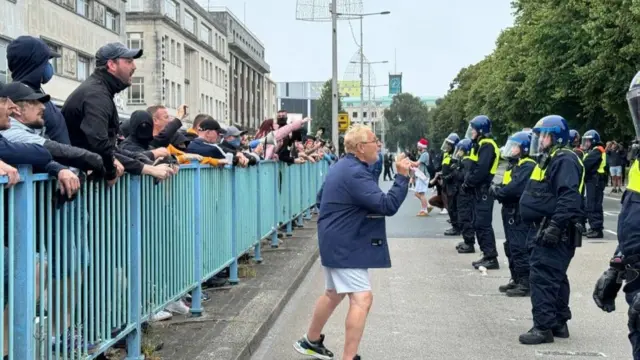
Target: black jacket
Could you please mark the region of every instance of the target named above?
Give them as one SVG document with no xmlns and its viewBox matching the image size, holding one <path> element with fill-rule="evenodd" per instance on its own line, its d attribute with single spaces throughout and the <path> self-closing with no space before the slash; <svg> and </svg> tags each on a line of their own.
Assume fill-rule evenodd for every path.
<svg viewBox="0 0 640 360">
<path fill-rule="evenodd" d="M 119 118 L 117 108 L 113 100 L 114 95 L 127 88 L 127 85 L 103 69 L 99 68 L 86 80 L 69 95 L 62 109 L 62 113 L 66 121 L 72 145 L 83 148 L 96 153 L 102 157 L 105 170 L 105 179 L 110 180 L 116 178 L 116 170 L 113 163 L 116 152 L 116 145 L 119 128 Z M 137 160 L 133 159 L 125 152 L 121 152 L 118 156 L 118 160 L 122 163 L 126 170 L 135 174 L 140 174 L 144 164 Z"/>
</svg>

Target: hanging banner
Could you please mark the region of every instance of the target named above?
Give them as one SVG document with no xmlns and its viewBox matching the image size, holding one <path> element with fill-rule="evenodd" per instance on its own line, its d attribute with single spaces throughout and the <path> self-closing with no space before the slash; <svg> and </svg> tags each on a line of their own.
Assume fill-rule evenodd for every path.
<svg viewBox="0 0 640 360">
<path fill-rule="evenodd" d="M 401 73 L 399 74 L 389 74 L 389 95 L 392 96 L 402 93 L 402 75 Z"/>
<path fill-rule="evenodd" d="M 360 97 L 361 92 L 360 81 L 358 80 L 354 81 L 338 80 L 339 97 Z"/>
</svg>

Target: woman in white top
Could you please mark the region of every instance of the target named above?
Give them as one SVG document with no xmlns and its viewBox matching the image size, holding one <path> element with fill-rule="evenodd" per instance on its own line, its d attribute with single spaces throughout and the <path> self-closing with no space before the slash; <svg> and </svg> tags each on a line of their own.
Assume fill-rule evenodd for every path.
<svg viewBox="0 0 640 360">
<path fill-rule="evenodd" d="M 429 173 L 427 169 L 429 162 L 429 153 L 427 152 L 428 142 L 426 139 L 422 138 L 417 144 L 420 154 L 418 161 L 413 163 L 413 164 L 419 171 L 423 173 L 426 178 L 421 178 L 416 176 L 415 196 L 421 201 L 421 209 L 416 216 L 428 216 L 433 209 L 429 204 L 427 200 L 426 193 L 429 187 Z"/>
</svg>

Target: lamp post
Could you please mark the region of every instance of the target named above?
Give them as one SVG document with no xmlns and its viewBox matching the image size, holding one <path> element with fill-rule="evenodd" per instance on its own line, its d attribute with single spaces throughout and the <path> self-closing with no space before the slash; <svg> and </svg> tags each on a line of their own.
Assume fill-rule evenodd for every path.
<svg viewBox="0 0 640 360">
<path fill-rule="evenodd" d="M 363 18 L 367 16 L 383 15 L 387 15 L 391 13 L 390 11 L 384 11 L 380 12 L 376 12 L 359 14 L 339 13 L 336 15 L 341 16 L 360 17 L 360 80 L 361 82 L 360 87 L 361 113 L 362 115 L 364 112 L 364 68 L 365 60 L 364 62 L 363 43 Z"/>
<path fill-rule="evenodd" d="M 363 64 L 367 63 L 368 67 L 368 83 L 367 88 L 373 87 L 377 86 L 371 86 L 371 65 L 378 64 L 386 64 L 390 61 L 385 60 L 381 61 L 362 62 L 362 52 L 361 54 L 361 62 L 353 61 L 349 62 L 354 64 L 359 63 L 361 64 L 361 69 L 363 69 Z M 365 86 L 363 80 L 363 70 L 361 70 L 361 99 L 360 112 L 363 117 L 364 122 L 364 90 Z M 371 94 L 369 89 L 368 101 L 370 101 Z M 382 86 L 387 86 L 385 85 L 379 85 Z"/>
</svg>

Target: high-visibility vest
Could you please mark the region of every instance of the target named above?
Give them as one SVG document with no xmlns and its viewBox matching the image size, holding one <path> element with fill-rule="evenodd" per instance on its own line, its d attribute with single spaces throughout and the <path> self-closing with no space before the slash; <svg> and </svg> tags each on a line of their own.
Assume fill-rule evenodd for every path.
<svg viewBox="0 0 640 360">
<path fill-rule="evenodd" d="M 487 143 L 491 144 L 493 146 L 495 154 L 496 155 L 494 161 L 493 165 L 490 170 L 491 176 L 496 174 L 499 163 L 500 156 L 500 152 L 499 148 L 494 140 L 489 138 L 485 138 L 480 140 L 478 144 L 479 144 L 478 148 Z M 473 147 L 469 156 L 473 161 L 478 162 L 478 155 L 474 147 Z"/>
<path fill-rule="evenodd" d="M 601 162 L 597 171 L 600 174 L 605 174 L 606 158 L 606 152 L 602 146 L 596 146 L 596 149 L 600 151 L 601 153 Z M 590 152 L 588 152 L 584 154 L 583 159 L 586 159 L 589 153 Z"/>
<path fill-rule="evenodd" d="M 635 160 L 634 160 L 629 170 L 628 179 L 628 183 L 627 190 L 631 190 L 636 192 L 640 194 L 640 163 L 638 159 L 637 159 Z"/>
<path fill-rule="evenodd" d="M 505 185 L 509 184 L 512 180 L 512 176 L 511 178 L 513 168 L 512 169 L 506 170 L 503 176 L 503 179 L 502 184 Z M 523 163 L 527 162 L 531 162 L 535 163 L 535 161 L 528 157 L 524 157 L 526 158 L 521 158 L 515 166 L 516 167 L 520 167 Z"/>
<path fill-rule="evenodd" d="M 444 165 L 450 165 L 451 159 L 451 155 L 449 153 L 445 153 L 443 156 L 443 158 L 441 164 Z"/>
<path fill-rule="evenodd" d="M 572 151 L 568 149 L 555 149 L 551 154 L 551 159 L 560 151 L 573 154 L 578 159 L 579 163 L 582 168 L 582 172 L 579 187 L 579 192 L 582 194 L 584 186 L 585 170 L 584 165 L 581 159 Z M 541 182 L 544 180 L 546 169 L 542 169 L 538 163 L 531 174 L 530 180 Z"/>
</svg>

